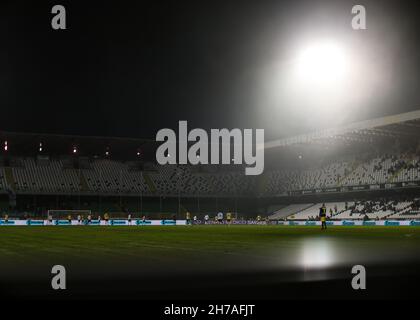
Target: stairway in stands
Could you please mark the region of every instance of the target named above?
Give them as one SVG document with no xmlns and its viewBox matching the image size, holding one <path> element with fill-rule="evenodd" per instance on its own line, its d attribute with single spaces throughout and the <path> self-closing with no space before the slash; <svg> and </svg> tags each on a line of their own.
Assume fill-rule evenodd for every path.
<svg viewBox="0 0 420 320">
<path fill-rule="evenodd" d="M 393 182 L 395 178 L 397 178 L 400 172 L 406 169 L 402 168 L 400 168 L 400 169 L 396 171 L 388 178 L 387 182 L 389 183 Z"/>
<path fill-rule="evenodd" d="M 340 178 L 337 184 L 338 186 L 342 186 L 343 182 L 345 182 L 348 177 L 358 168 L 361 163 L 360 161 L 356 161 L 356 160 L 352 162 L 351 169 L 350 169 L 347 174 Z"/>
<path fill-rule="evenodd" d="M 146 181 L 146 183 L 148 187 L 149 191 L 154 192 L 152 193 L 156 192 L 156 187 L 153 182 L 149 175 L 145 172 L 142 173 L 145 183 Z"/>
<path fill-rule="evenodd" d="M 79 176 L 80 178 L 79 184 L 80 184 L 81 191 L 89 191 L 90 189 L 87 182 L 85 177 L 83 173 L 83 171 L 81 171 Z"/>
<path fill-rule="evenodd" d="M 266 174 L 262 174 L 264 175 L 260 175 L 257 179 L 257 192 L 258 194 L 262 194 L 266 191 L 266 187 L 269 183 L 269 176 Z"/>
<path fill-rule="evenodd" d="M 394 182 L 394 179 L 397 178 L 400 173 L 401 172 L 406 169 L 403 167 L 393 173 L 390 178 L 386 181 L 389 183 Z M 414 158 L 416 156 L 412 155 L 407 159 L 405 158 L 403 159 L 407 162 L 411 162 Z M 403 155 L 402 157 L 406 156 L 407 155 Z"/>
<path fill-rule="evenodd" d="M 300 212 L 313 206 L 314 206 L 314 203 L 307 203 L 303 204 L 292 204 L 282 208 L 276 211 L 271 215 L 269 217 L 270 220 L 277 220 L 287 218 L 296 215 Z"/>
<path fill-rule="evenodd" d="M 15 186 L 16 184 L 12 169 L 11 167 L 4 167 L 5 177 L 7 184 L 11 190 L 15 191 Z"/>
</svg>

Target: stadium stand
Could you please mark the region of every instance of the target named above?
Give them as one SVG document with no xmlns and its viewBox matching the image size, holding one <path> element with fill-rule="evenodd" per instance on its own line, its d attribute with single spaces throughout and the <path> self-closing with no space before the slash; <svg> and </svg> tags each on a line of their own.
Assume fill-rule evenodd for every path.
<svg viewBox="0 0 420 320">
<path fill-rule="evenodd" d="M 15 184 L 14 186 L 9 186 L 17 192 L 32 192 L 49 193 L 70 192 L 74 192 L 79 190 L 80 179 L 76 171 L 63 169 L 61 161 L 57 160 L 37 161 L 31 158 L 19 160 L 20 166 L 12 168 Z"/>
<path fill-rule="evenodd" d="M 100 160 L 96 160 L 92 162 L 91 169 L 83 169 L 81 173 L 82 173 L 90 191 L 98 192 L 106 194 L 112 193 L 113 194 L 123 193 L 128 194 L 138 192 L 147 192 L 148 189 L 141 172 L 134 170 L 130 170 L 129 164 L 105 159 Z"/>
<path fill-rule="evenodd" d="M 319 208 L 324 204 L 322 203 L 317 203 L 301 211 L 294 215 L 289 217 L 290 220 L 313 220 L 317 218 L 319 214 Z M 328 215 L 333 217 L 345 211 L 347 207 L 352 205 L 354 203 L 339 202 L 335 202 L 333 203 L 325 203 L 327 209 L 327 213 Z"/>
<path fill-rule="evenodd" d="M 420 217 L 420 198 L 416 198 L 412 200 L 414 201 L 407 201 L 399 203 L 396 207 L 396 209 L 397 209 L 395 213 L 389 216 L 389 218 L 394 219 L 419 219 Z"/>
<path fill-rule="evenodd" d="M 371 201 L 361 203 L 357 201 L 353 206 L 332 218 L 337 219 L 346 219 L 344 220 L 353 219 L 370 219 L 368 220 L 377 219 L 382 219 L 392 214 L 394 209 L 389 203 L 383 203 Z"/>
<path fill-rule="evenodd" d="M 354 162 L 342 160 L 328 164 L 320 168 L 289 171 L 270 171 L 266 173 L 265 182 L 262 191 L 256 192 L 259 181 L 258 177 L 246 176 L 238 172 L 195 172 L 189 165 L 174 165 L 156 166 L 148 174 L 157 192 L 161 194 L 179 194 L 221 195 L 225 194 L 242 195 L 260 194 L 265 195 L 281 195 L 289 191 L 336 187 L 368 185 L 383 183 L 389 183 L 419 181 L 420 173 L 420 158 L 414 155 L 397 157 L 394 155 L 377 157 L 359 163 L 352 172 L 351 168 Z M 13 183 L 8 182 L 6 178 L 6 168 L 0 168 L 0 189 L 12 188 L 18 192 L 62 193 L 71 192 L 95 192 L 123 194 L 152 192 L 145 179 L 143 170 L 133 168 L 129 163 L 106 159 L 94 159 L 84 168 L 75 168 L 65 164 L 65 160 L 53 159 L 19 158 L 14 160 L 11 170 Z"/>
<path fill-rule="evenodd" d="M 94 159 L 84 168 L 74 168 L 63 160 L 57 160 L 29 158 L 15 159 L 11 168 L 13 184 L 9 185 L 5 176 L 5 168 L 0 168 L 0 189 L 6 190 L 7 186 L 19 193 L 72 193 L 76 192 L 81 193 L 125 194 L 140 193 L 152 193 L 147 183 L 143 171 L 133 169 L 128 163 L 106 159 Z M 172 165 L 154 166 L 154 170 L 147 173 L 158 194 L 175 195 L 179 193 L 185 194 L 214 195 L 232 194 L 237 195 L 252 194 L 256 184 L 256 177 L 247 177 L 237 172 L 207 173 L 193 172 L 189 166 Z"/>
<path fill-rule="evenodd" d="M 1 191 L 5 191 L 7 188 L 7 184 L 5 176 L 5 172 L 4 168 L 0 168 L 0 189 Z"/>
<path fill-rule="evenodd" d="M 416 199 L 413 201 L 379 200 L 371 201 L 339 202 L 325 203 L 327 210 L 327 215 L 330 220 L 370 220 L 393 219 L 411 219 L 420 217 L 420 199 Z M 317 203 L 312 205 L 304 204 L 296 204 L 285 208 L 290 208 L 290 211 L 284 210 L 285 214 L 280 216 L 273 214 L 269 219 L 281 219 L 286 218 L 289 220 L 318 220 L 319 209 L 323 203 Z"/>
<path fill-rule="evenodd" d="M 269 219 L 274 220 L 278 220 L 286 218 L 292 216 L 292 217 L 298 215 L 301 211 L 311 207 L 314 205 L 310 203 L 308 204 L 309 203 L 305 204 L 294 204 L 290 205 L 278 210 L 272 214 L 269 218 Z"/>
<path fill-rule="evenodd" d="M 193 172 L 189 166 L 167 165 L 156 167 L 155 171 L 150 176 L 154 184 L 160 193 L 171 194 L 176 194 L 180 191 L 182 194 L 205 195 L 219 195 L 228 194 L 237 195 L 252 194 L 256 183 L 256 179 L 252 177 L 248 177 L 236 172 L 208 173 Z"/>
<path fill-rule="evenodd" d="M 381 183 L 388 183 L 418 181 L 420 176 L 420 157 L 412 155 L 401 155 L 397 157 L 396 155 L 385 155 L 362 161 L 350 161 L 342 159 L 319 168 L 315 168 L 301 171 L 272 171 L 267 173 L 268 177 L 264 192 L 267 194 L 281 194 L 288 191 L 335 187 L 352 186 L 369 185 Z M 351 168 L 358 162 L 354 170 Z"/>
<path fill-rule="evenodd" d="M 197 213 L 216 212 L 222 207 L 220 199 L 225 198 L 224 208 L 233 212 L 238 203 L 252 203 L 252 209 L 276 219 L 306 220 L 316 218 L 322 202 L 326 202 L 328 214 L 331 219 L 418 219 L 420 210 L 416 192 L 420 187 L 420 144 L 418 140 L 420 129 L 420 110 L 412 112 L 354 123 L 347 125 L 265 143 L 265 149 L 273 153 L 266 156 L 265 171 L 261 176 L 246 176 L 241 165 L 155 165 L 156 141 L 144 139 L 65 136 L 0 132 L 2 139 L 9 142 L 10 149 L 0 154 L 0 201 L 13 210 L 15 206 L 29 211 L 33 208 L 44 210 L 50 208 L 81 208 L 90 209 L 93 205 L 99 211 L 110 207 L 125 212 L 135 207 L 143 209 L 146 204 L 142 196 L 153 198 L 155 203 L 149 205 L 156 211 L 183 212 L 182 206 L 186 204 L 189 210 Z M 73 152 L 75 144 L 87 153 Z M 40 140 L 46 150 L 37 153 Z M 205 204 L 204 198 L 213 199 Z"/>
<path fill-rule="evenodd" d="M 273 171 L 266 172 L 265 179 L 254 177 L 248 177 L 239 172 L 234 171 L 208 172 L 198 171 L 187 165 L 178 165 L 156 166 L 149 163 L 147 172 L 129 162 L 99 158 L 86 160 L 83 166 L 76 167 L 66 159 L 19 157 L 13 159 L 8 166 L 0 167 L 0 192 L 22 194 L 96 194 L 104 196 L 109 195 L 160 195 L 169 196 L 184 195 L 210 197 L 229 195 L 227 196 L 284 195 L 293 190 L 356 185 L 418 181 L 419 173 L 419 158 L 412 154 L 402 154 L 398 155 L 385 155 L 356 160 L 342 159 L 314 169 Z M 420 203 L 418 198 L 404 200 L 387 199 L 326 202 L 329 219 L 420 219 Z M 299 204 L 282 205 L 270 213 L 270 219 L 309 220 L 317 219 L 321 202 L 304 202 Z M 261 190 L 261 181 L 265 182 Z M 122 210 L 119 204 L 116 210 Z M 150 179 L 148 183 L 146 176 Z"/>
</svg>

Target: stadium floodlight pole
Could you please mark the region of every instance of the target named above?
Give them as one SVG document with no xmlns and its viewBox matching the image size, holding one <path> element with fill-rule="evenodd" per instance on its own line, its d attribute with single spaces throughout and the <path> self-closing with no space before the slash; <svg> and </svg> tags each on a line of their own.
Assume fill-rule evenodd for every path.
<svg viewBox="0 0 420 320">
<path fill-rule="evenodd" d="M 78 190 L 78 208 L 80 211 L 81 203 L 81 170 L 79 166 L 79 175 Z"/>
<path fill-rule="evenodd" d="M 178 217 L 182 216 L 181 215 L 181 203 L 180 196 L 180 192 L 178 192 Z"/>
<path fill-rule="evenodd" d="M 36 195 L 33 195 L 33 205 L 32 203 L 34 210 L 35 212 L 36 210 L 36 204 L 35 206 L 36 202 L 35 199 Z"/>
<path fill-rule="evenodd" d="M 237 215 L 237 197 L 238 191 L 236 185 L 234 185 L 235 191 L 234 205 L 235 215 Z"/>
<path fill-rule="evenodd" d="M 143 190 L 141 190 L 140 193 L 140 212 L 142 216 L 143 214 Z"/>
<path fill-rule="evenodd" d="M 101 193 L 99 188 L 98 190 L 99 190 L 98 194 L 99 198 L 99 212 L 102 212 L 102 191 Z M 102 188 L 102 167 L 100 167 L 99 172 L 99 183 Z"/>
<path fill-rule="evenodd" d="M 235 205 L 235 216 L 237 216 L 237 195 L 235 195 L 235 201 L 234 199 Z"/>
<path fill-rule="evenodd" d="M 98 196 L 99 207 L 98 209 L 100 210 L 98 210 L 100 214 L 102 211 L 102 203 L 101 194 L 99 191 Z"/>
<path fill-rule="evenodd" d="M 177 172 L 178 178 L 178 217 L 181 217 L 181 209 L 180 192 L 181 192 L 180 187 L 180 182 L 181 172 L 179 171 Z"/>
<path fill-rule="evenodd" d="M 122 195 L 121 188 L 122 182 L 121 184 L 122 173 L 122 169 L 120 169 L 119 174 L 119 183 L 118 192 L 119 196 L 120 210 L 122 210 Z"/>
</svg>

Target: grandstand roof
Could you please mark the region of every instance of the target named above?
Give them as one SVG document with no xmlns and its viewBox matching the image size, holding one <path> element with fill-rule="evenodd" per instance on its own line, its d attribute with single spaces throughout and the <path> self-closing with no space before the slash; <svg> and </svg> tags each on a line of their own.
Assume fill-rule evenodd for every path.
<svg viewBox="0 0 420 320">
<path fill-rule="evenodd" d="M 33 155 L 38 153 L 39 144 L 42 143 L 44 151 L 49 154 L 55 154 L 60 155 L 71 154 L 73 147 L 77 147 L 78 155 L 87 156 L 102 155 L 108 150 L 113 157 L 129 158 L 136 155 L 137 151 L 141 151 L 143 158 L 150 155 L 153 160 L 154 156 L 154 150 L 157 144 L 154 140 L 146 138 L 109 137 L 93 136 L 65 135 L 40 133 L 24 133 L 0 131 L 1 145 L 7 140 L 9 149 L 7 153 L 15 155 Z"/>
<path fill-rule="evenodd" d="M 398 138 L 418 138 L 420 135 L 420 110 L 404 113 L 368 120 L 348 124 L 343 126 L 330 128 L 313 132 L 308 134 L 304 134 L 282 139 L 266 142 L 265 149 L 301 144 L 307 144 L 317 142 L 325 142 L 333 140 L 342 140 L 366 142 L 373 142 L 375 138 L 391 137 Z"/>
<path fill-rule="evenodd" d="M 41 141 L 46 152 L 50 154 L 71 154 L 72 146 L 77 146 L 79 155 L 91 156 L 96 155 L 103 155 L 108 148 L 113 157 L 129 158 L 136 155 L 137 150 L 141 150 L 143 160 L 153 161 L 155 150 L 158 144 L 154 139 L 146 138 L 114 137 L 67 135 L 40 133 L 24 133 L 0 131 L 1 143 L 8 141 L 10 153 L 17 155 L 35 155 L 39 144 Z M 274 149 L 280 147 L 311 144 L 332 144 L 340 142 L 357 143 L 376 143 L 379 139 L 400 138 L 417 141 L 420 136 L 420 109 L 415 111 L 377 118 L 348 124 L 343 126 L 330 128 L 296 136 L 265 142 L 265 149 Z"/>
</svg>

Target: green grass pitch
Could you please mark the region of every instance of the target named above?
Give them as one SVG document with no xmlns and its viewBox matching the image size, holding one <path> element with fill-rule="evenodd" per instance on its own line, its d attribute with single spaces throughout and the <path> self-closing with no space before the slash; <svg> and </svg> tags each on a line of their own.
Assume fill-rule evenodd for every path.
<svg viewBox="0 0 420 320">
<path fill-rule="evenodd" d="M 164 261 L 189 259 L 236 254 L 245 256 L 258 254 L 262 257 L 271 257 L 274 253 L 291 252 L 304 241 L 327 241 L 334 243 L 347 244 L 350 250 L 371 248 L 372 250 L 380 248 L 399 248 L 403 250 L 420 247 L 420 227 L 331 227 L 325 232 L 316 227 L 264 226 L 216 226 L 212 226 L 116 227 L 55 226 L 35 227 L 0 227 L 0 259 L 4 265 L 25 262 L 52 262 L 56 260 L 69 261 L 92 261 L 96 259 L 111 259 L 140 258 L 144 261 L 158 259 Z"/>
<path fill-rule="evenodd" d="M 136 226 L 130 227 L 66 226 L 22 227 L 0 227 L 0 292 L 8 296 L 23 297 L 55 296 L 50 287 L 52 265 L 60 264 L 66 267 L 70 297 L 154 298 L 211 297 L 247 298 L 252 297 L 278 297 L 280 293 L 289 298 L 292 293 L 298 298 L 307 293 L 320 294 L 313 288 L 302 284 L 325 280 L 343 279 L 338 288 L 348 294 L 350 270 L 356 263 L 368 266 L 369 276 L 404 276 L 408 283 L 412 283 L 411 273 L 418 273 L 420 241 L 420 227 L 370 227 L 366 226 L 330 227 L 326 232 L 311 226 L 275 226 L 255 225 L 241 226 L 213 225 L 209 226 Z M 376 295 L 392 292 L 377 286 Z M 330 293 L 334 298 L 338 292 L 328 288 L 322 295 Z"/>
</svg>

